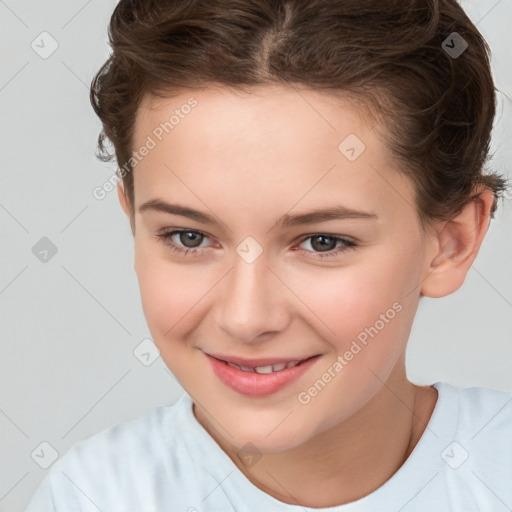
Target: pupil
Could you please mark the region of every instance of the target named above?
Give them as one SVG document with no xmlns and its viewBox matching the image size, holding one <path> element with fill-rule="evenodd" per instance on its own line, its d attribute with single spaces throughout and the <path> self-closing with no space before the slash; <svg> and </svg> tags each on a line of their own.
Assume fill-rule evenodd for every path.
<svg viewBox="0 0 512 512">
<path fill-rule="evenodd" d="M 324 251 L 328 251 L 334 249 L 336 244 L 336 241 L 331 237 L 323 235 L 318 235 L 312 238 L 311 243 L 312 247 L 316 250 Z M 323 241 L 319 245 L 315 242 L 319 240 Z M 325 243 L 326 240 L 331 242 Z"/>
</svg>

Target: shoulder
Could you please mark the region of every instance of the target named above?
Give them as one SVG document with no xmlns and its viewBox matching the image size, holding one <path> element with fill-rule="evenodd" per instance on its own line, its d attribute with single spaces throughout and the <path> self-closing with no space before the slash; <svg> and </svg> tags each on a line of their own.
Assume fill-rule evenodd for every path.
<svg viewBox="0 0 512 512">
<path fill-rule="evenodd" d="M 451 427 L 447 430 L 451 443 L 448 448 L 448 453 L 458 455 L 461 465 L 467 460 L 470 464 L 464 464 L 465 468 L 472 470 L 475 474 L 488 476 L 490 481 L 501 482 L 508 487 L 512 477 L 512 392 L 483 387 L 458 387 L 442 382 L 438 388 L 441 396 L 445 396 L 443 411 L 444 418 L 443 423 Z"/>
<path fill-rule="evenodd" d="M 512 426 L 512 391 L 506 391 L 484 387 L 467 387 L 463 388 L 456 388 L 459 395 L 459 427 L 466 435 L 470 435 L 475 438 L 481 434 L 489 436 L 501 433 L 509 433 Z"/>
<path fill-rule="evenodd" d="M 63 457 L 63 465 L 76 473 L 88 470 L 92 476 L 99 471 L 104 475 L 109 471 L 111 478 L 122 478 L 128 470 L 140 470 L 154 465 L 168 453 L 175 453 L 174 447 L 179 442 L 180 430 L 183 426 L 183 422 L 180 418 L 180 413 L 185 405 L 182 397 L 172 405 L 156 407 L 145 414 L 134 419 L 111 426 L 85 439 L 74 444 Z"/>
<path fill-rule="evenodd" d="M 102 508 L 100 503 L 108 507 L 112 504 L 121 503 L 126 504 L 130 499 L 135 504 L 146 495 L 154 482 L 169 477 L 173 458 L 183 458 L 182 449 L 174 449 L 179 445 L 182 429 L 187 427 L 183 423 L 183 411 L 188 403 L 182 395 L 173 405 L 157 407 L 137 418 L 111 426 L 98 433 L 72 445 L 64 455 L 54 463 L 33 496 L 28 511 L 51 510 L 89 510 L 93 503 Z"/>
<path fill-rule="evenodd" d="M 97 457 L 116 454 L 125 457 L 144 451 L 163 441 L 162 436 L 166 435 L 166 443 L 175 443 L 175 432 L 165 426 L 176 424 L 173 419 L 176 415 L 180 400 L 175 404 L 167 406 L 161 406 L 153 409 L 143 415 L 131 420 L 113 425 L 81 441 L 75 443 L 70 450 L 74 457 L 86 457 L 90 455 Z"/>
<path fill-rule="evenodd" d="M 497 434 L 508 432 L 512 425 L 512 392 L 485 387 L 463 387 L 443 382 L 439 382 L 433 385 L 439 392 L 438 403 L 436 407 L 443 416 L 443 423 L 449 424 L 455 428 L 459 437 L 474 439 L 481 434 L 490 437 Z"/>
</svg>

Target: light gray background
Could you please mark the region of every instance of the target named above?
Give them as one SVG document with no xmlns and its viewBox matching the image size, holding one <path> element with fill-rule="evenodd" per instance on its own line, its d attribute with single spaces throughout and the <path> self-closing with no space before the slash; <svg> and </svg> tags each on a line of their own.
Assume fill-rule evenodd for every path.
<svg viewBox="0 0 512 512">
<path fill-rule="evenodd" d="M 62 456 L 72 444 L 109 426 L 142 415 L 156 406 L 173 403 L 183 391 L 159 357 L 148 367 L 133 355 L 134 349 L 150 335 L 143 316 L 133 262 L 133 242 L 127 219 L 120 209 L 115 191 L 100 202 L 91 193 L 115 172 L 115 164 L 102 164 L 93 157 L 100 125 L 91 108 L 88 97 L 90 80 L 108 55 L 106 30 L 115 0 L 22 1 L 0 0 L 1 68 L 0 72 L 1 150 L 0 218 L 2 243 L 0 283 L 1 326 L 0 465 L 0 511 L 22 511 L 47 470 L 40 467 L 51 460 L 53 450 L 41 442 L 47 442 Z M 442 299 L 422 299 L 410 341 L 407 360 L 410 380 L 424 385 L 443 380 L 461 386 L 475 385 L 512 390 L 512 268 L 512 193 L 509 189 L 462 289 Z M 499 103 L 493 143 L 495 169 L 508 174 L 512 155 L 512 72 L 510 64 L 512 0 L 474 0 L 461 3 L 491 45 Z M 44 264 L 32 253 L 32 248 L 44 236 L 54 243 L 59 251 Z M 45 60 L 31 48 L 34 40 L 48 52 L 51 41 L 40 34 L 46 30 L 59 45 L 55 52 Z"/>
</svg>

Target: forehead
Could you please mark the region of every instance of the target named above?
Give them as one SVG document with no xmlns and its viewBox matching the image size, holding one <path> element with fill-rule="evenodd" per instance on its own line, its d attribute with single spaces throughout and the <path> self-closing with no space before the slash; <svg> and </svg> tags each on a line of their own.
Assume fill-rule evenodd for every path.
<svg viewBox="0 0 512 512">
<path fill-rule="evenodd" d="M 326 203 L 385 210 L 391 199 L 403 203 L 403 210 L 412 210 L 413 192 L 411 183 L 397 171 L 397 164 L 377 133 L 375 119 L 348 97 L 334 96 L 304 88 L 277 86 L 258 87 L 247 93 L 212 86 L 202 90 L 188 90 L 170 98 L 145 97 L 138 110 L 133 143 L 134 151 L 151 142 L 152 148 L 134 170 L 137 203 L 156 197 L 172 196 L 175 191 L 186 184 L 190 190 L 186 194 L 195 205 L 199 207 L 198 196 L 222 198 L 224 193 L 241 205 L 257 207 L 256 192 L 262 201 L 273 202 L 279 196 L 280 205 L 290 207 L 299 200 L 305 209 L 312 201 L 317 208 L 319 198 Z"/>
<path fill-rule="evenodd" d="M 194 131 L 201 127 L 200 134 L 202 144 L 213 143 L 218 147 L 223 140 L 223 135 L 227 134 L 239 140 L 246 140 L 250 135 L 250 141 L 269 142 L 267 135 L 274 135 L 274 140 L 282 145 L 287 141 L 291 143 L 308 138 L 313 144 L 316 138 L 325 137 L 327 133 L 336 139 L 348 130 L 358 131 L 361 135 L 375 124 L 376 116 L 362 101 L 340 94 L 336 96 L 297 86 L 266 85 L 250 88 L 250 92 L 243 92 L 219 86 L 212 85 L 205 89 L 192 89 L 176 94 L 169 98 L 161 98 L 149 95 L 145 95 L 139 106 L 136 121 L 134 143 L 141 144 L 145 136 L 155 130 L 158 132 L 158 125 L 167 123 L 166 135 L 173 131 L 173 137 L 177 142 L 181 132 L 188 132 L 187 125 L 192 125 Z M 224 141 L 227 146 L 230 141 Z M 188 122 L 181 122 L 188 118 Z M 282 135 L 276 139 L 277 134 Z"/>
</svg>

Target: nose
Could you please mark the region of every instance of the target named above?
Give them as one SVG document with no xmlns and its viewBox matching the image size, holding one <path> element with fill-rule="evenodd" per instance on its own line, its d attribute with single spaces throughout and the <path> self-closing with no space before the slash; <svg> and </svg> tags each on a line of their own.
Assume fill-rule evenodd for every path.
<svg viewBox="0 0 512 512">
<path fill-rule="evenodd" d="M 276 334 L 285 329 L 290 319 L 290 315 L 287 309 L 287 288 L 269 265 L 264 253 L 250 264 L 235 253 L 232 269 L 225 278 L 219 290 L 220 295 L 217 299 L 217 305 L 216 320 L 220 328 L 236 341 L 247 343 L 255 342 Z"/>
</svg>

